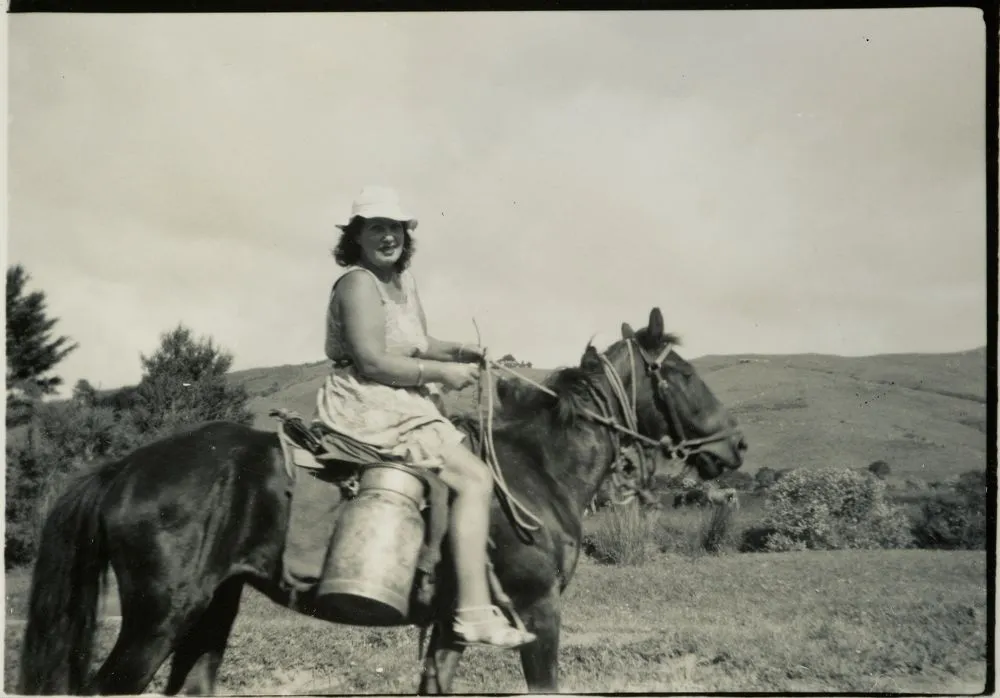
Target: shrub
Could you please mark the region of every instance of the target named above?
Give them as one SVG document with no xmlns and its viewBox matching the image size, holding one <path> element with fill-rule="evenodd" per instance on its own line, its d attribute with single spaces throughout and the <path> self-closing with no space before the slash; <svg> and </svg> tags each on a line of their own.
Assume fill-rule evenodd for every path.
<svg viewBox="0 0 1000 698">
<path fill-rule="evenodd" d="M 882 460 L 878 460 L 868 465 L 867 470 L 881 480 L 885 480 L 891 473 L 890 467 L 886 461 Z"/>
<path fill-rule="evenodd" d="M 754 490 L 756 482 L 754 476 L 742 471 L 727 471 L 714 480 L 717 487 L 722 488 L 731 488 L 739 491 L 748 492 Z"/>
<path fill-rule="evenodd" d="M 654 533 L 656 549 L 663 553 L 674 553 L 689 556 L 696 556 L 701 554 L 703 550 L 701 543 L 705 526 L 706 513 L 699 509 L 672 509 L 661 514 Z"/>
<path fill-rule="evenodd" d="M 35 506 L 45 482 L 45 473 L 40 471 L 39 462 L 29 457 L 28 448 L 8 443 L 6 449 L 6 493 L 5 568 L 9 569 L 28 563 L 34 552 L 37 538 L 34 524 L 35 516 Z"/>
<path fill-rule="evenodd" d="M 595 531 L 584 539 L 584 550 L 596 560 L 604 564 L 627 565 L 640 565 L 649 561 L 655 551 L 654 533 L 658 523 L 658 513 L 645 511 L 637 505 L 610 508 L 605 512 Z"/>
<path fill-rule="evenodd" d="M 892 504 L 886 494 L 885 484 L 876 478 L 846 469 L 826 469 L 822 470 L 797 470 L 789 472 L 770 488 L 765 503 L 765 513 L 760 528 L 767 531 L 765 535 L 757 531 L 757 545 L 771 551 L 807 549 L 823 550 L 846 549 L 903 548 L 913 544 L 909 520 L 902 508 Z"/>
<path fill-rule="evenodd" d="M 971 470 L 963 473 L 959 476 L 955 486 L 956 491 L 968 501 L 971 505 L 985 509 L 986 499 L 987 495 L 986 470 Z"/>
<path fill-rule="evenodd" d="M 790 473 L 794 472 L 795 468 L 783 468 L 775 471 L 775 482 L 777 482 Z"/>
<path fill-rule="evenodd" d="M 139 436 L 130 421 L 109 408 L 92 406 L 82 399 L 42 405 L 37 409 L 35 435 L 28 444 L 17 446 L 7 445 L 7 473 L 5 554 L 7 568 L 29 563 L 34 553 L 43 518 L 68 475 L 94 460 L 114 457 L 123 454 L 139 443 Z"/>
<path fill-rule="evenodd" d="M 952 491 L 937 491 L 924 500 L 913 523 L 913 534 L 919 547 L 935 549 L 985 549 L 987 537 L 987 515 L 986 510 L 987 496 L 985 471 L 969 471 L 959 476 Z"/>
<path fill-rule="evenodd" d="M 757 471 L 754 477 L 757 489 L 765 489 L 771 487 L 775 482 L 777 478 L 776 471 L 768 467 L 763 467 Z"/>
<path fill-rule="evenodd" d="M 713 553 L 720 552 L 724 549 L 734 547 L 735 543 L 731 535 L 734 512 L 733 508 L 727 503 L 720 506 L 712 506 L 710 511 L 704 522 L 700 535 L 700 545 L 703 550 Z"/>
<path fill-rule="evenodd" d="M 655 474 L 653 482 L 653 489 L 660 490 L 685 489 L 688 487 L 679 474 Z"/>
<path fill-rule="evenodd" d="M 33 404 L 28 420 L 25 446 L 7 444 L 6 542 L 6 567 L 29 563 L 36 547 L 38 529 L 49 505 L 68 475 L 91 462 L 119 457 L 145 443 L 200 422 L 223 418 L 249 425 L 254 418 L 248 407 L 250 397 L 243 387 L 228 385 L 227 375 L 233 356 L 217 347 L 210 338 L 198 340 L 182 326 L 161 336 L 161 345 L 151 357 L 142 356 L 143 376 L 139 385 L 101 394 L 86 379 L 76 382 L 71 400 L 58 403 Z"/>
<path fill-rule="evenodd" d="M 697 557 L 706 553 L 737 552 L 740 536 L 738 531 L 736 509 L 728 505 L 703 508 L 692 508 L 670 509 L 662 512 L 654 533 L 656 541 L 656 547 L 660 552 L 679 554 L 692 557 Z"/>
</svg>

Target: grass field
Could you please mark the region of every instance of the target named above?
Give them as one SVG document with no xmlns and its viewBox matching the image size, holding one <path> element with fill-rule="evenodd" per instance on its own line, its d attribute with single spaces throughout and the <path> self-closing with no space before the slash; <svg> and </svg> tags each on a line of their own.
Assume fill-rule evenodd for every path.
<svg viewBox="0 0 1000 698">
<path fill-rule="evenodd" d="M 563 691 L 815 691 L 971 693 L 984 689 L 986 650 L 986 554 L 982 552 L 853 551 L 705 556 L 659 555 L 643 566 L 614 567 L 584 559 L 564 601 L 564 639 L 560 660 Z M 248 589 L 220 675 L 220 693 L 413 693 L 418 680 L 417 631 L 411 628 L 385 630 L 336 626 L 289 613 Z M 469 693 L 517 692 L 524 689 L 516 653 L 474 649 L 466 652 L 454 690 Z M 28 575 L 15 571 L 7 576 L 8 619 L 5 648 L 5 690 L 14 689 Z M 119 621 L 111 616 L 103 621 L 100 637 L 102 652 L 109 650 Z M 166 664 L 150 690 L 162 690 Z M 118 608 L 112 599 L 104 611 L 113 617 Z"/>
<path fill-rule="evenodd" d="M 651 691 L 794 691 L 976 693 L 985 683 L 987 587 L 986 553 L 908 550 L 706 555 L 697 553 L 697 536 L 704 514 L 696 511 L 666 512 L 642 566 L 609 566 L 584 558 L 566 597 L 561 662 L 562 690 L 572 692 Z M 925 484 L 985 467 L 987 450 L 985 349 L 961 353 L 850 358 L 811 355 L 702 357 L 693 362 L 715 393 L 739 417 L 751 446 L 744 470 L 827 467 L 861 468 L 878 459 L 890 463 L 893 481 L 916 480 Z M 336 626 L 294 615 L 247 589 L 220 678 L 222 693 L 413 693 L 419 680 L 416 629 L 382 630 Z M 310 417 L 327 364 L 252 369 L 230 375 L 255 395 L 251 404 L 259 427 L 273 429 L 267 410 L 280 406 Z M 469 693 L 518 692 L 524 688 L 515 652 L 468 651 L 453 689 Z M 4 690 L 15 686 L 28 573 L 16 571 L 7 574 Z M 760 498 L 746 496 L 725 550 L 732 551 L 741 532 L 759 516 Z M 118 627 L 116 598 L 110 594 L 100 635 L 101 654 L 109 650 Z M 473 407 L 473 390 L 445 396 L 449 409 L 465 413 Z M 545 378 L 545 369 L 518 369 L 536 381 Z M 913 491 L 904 503 L 916 507 L 927 493 Z M 150 690 L 162 690 L 167 670 L 164 666 Z M 601 523 L 599 515 L 584 522 L 590 533 Z"/>
</svg>

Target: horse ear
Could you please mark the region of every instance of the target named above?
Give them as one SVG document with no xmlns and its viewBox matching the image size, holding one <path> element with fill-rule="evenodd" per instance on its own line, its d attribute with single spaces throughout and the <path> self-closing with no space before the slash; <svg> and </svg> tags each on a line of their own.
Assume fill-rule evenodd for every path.
<svg viewBox="0 0 1000 698">
<path fill-rule="evenodd" d="M 621 326 L 621 333 L 623 339 L 630 339 L 634 337 L 635 333 L 631 326 L 627 322 L 623 322 Z"/>
<path fill-rule="evenodd" d="M 664 335 L 664 322 L 662 314 L 658 307 L 654 307 L 650 314 L 648 328 L 648 332 L 651 339 L 658 340 Z"/>
<path fill-rule="evenodd" d="M 597 350 L 592 344 L 588 344 L 581 359 L 580 368 L 591 368 L 600 365 L 600 358 Z"/>
</svg>

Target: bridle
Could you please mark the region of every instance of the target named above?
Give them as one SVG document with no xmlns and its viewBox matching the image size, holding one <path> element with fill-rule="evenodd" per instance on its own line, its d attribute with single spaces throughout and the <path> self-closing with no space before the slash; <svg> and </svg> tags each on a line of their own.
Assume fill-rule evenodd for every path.
<svg viewBox="0 0 1000 698">
<path fill-rule="evenodd" d="M 691 457 L 706 450 L 708 446 L 731 438 L 735 433 L 734 429 L 726 429 L 704 437 L 694 438 L 687 437 L 674 400 L 670 398 L 671 385 L 659 372 L 664 365 L 671 366 L 667 360 L 674 347 L 674 343 L 668 343 L 655 358 L 632 336 L 625 339 L 629 357 L 629 365 L 632 371 L 632 394 L 627 395 L 621 376 L 605 354 L 600 355 L 604 373 L 621 408 L 627 425 L 622 425 L 612 418 L 605 401 L 596 399 L 601 392 L 591 383 L 592 394 L 603 413 L 600 419 L 593 418 L 611 428 L 614 450 L 620 455 L 612 466 L 611 479 L 615 490 L 625 492 L 624 498 L 615 500 L 620 504 L 626 503 L 636 496 L 648 498 L 647 492 L 652 486 L 656 471 L 656 458 L 651 468 L 647 463 L 646 448 L 658 449 L 666 458 L 683 464 L 682 479 L 691 474 L 695 467 L 689 463 Z M 653 399 L 666 407 L 666 421 L 673 434 L 668 433 L 656 440 L 638 432 L 637 387 L 639 376 L 636 364 L 635 353 L 642 359 L 645 374 L 651 378 Z M 615 432 L 619 433 L 638 444 L 630 455 L 628 448 L 621 444 Z M 628 478 L 624 471 L 633 458 L 638 479 Z"/>
<path fill-rule="evenodd" d="M 630 395 L 619 372 L 605 354 L 599 354 L 604 374 L 619 405 L 625 424 L 615 419 L 611 401 L 592 380 L 588 384 L 588 389 L 601 414 L 585 408 L 577 408 L 583 416 L 610 429 L 613 451 L 618 455 L 611 467 L 610 479 L 616 491 L 625 493 L 623 498 L 614 500 L 620 505 L 637 496 L 647 499 L 656 473 L 656 458 L 651 467 L 647 462 L 646 449 L 658 449 L 666 458 L 683 463 L 682 478 L 689 476 L 695 467 L 689 463 L 691 457 L 706 450 L 708 446 L 731 438 L 736 432 L 731 428 L 700 438 L 687 438 L 674 402 L 669 395 L 671 386 L 660 373 L 675 345 L 670 343 L 654 358 L 632 337 L 626 337 L 626 344 L 632 376 Z M 498 487 L 510 500 L 512 518 L 522 529 L 536 530 L 539 526 L 526 523 L 517 515 L 517 508 L 538 524 L 538 519 L 520 504 L 506 488 L 492 445 L 492 368 L 500 369 L 556 398 L 554 391 L 501 364 L 483 357 L 484 381 L 490 387 L 489 406 L 486 425 L 480 417 L 485 454 Z M 657 440 L 640 433 L 638 422 L 637 387 L 639 375 L 635 357 L 637 352 L 644 365 L 644 371 L 651 379 L 654 398 L 666 406 L 666 420 L 674 435 L 666 434 Z M 625 471 L 630 463 L 634 464 L 638 478 L 629 476 Z M 623 440 L 633 442 L 632 448 L 622 443 Z"/>
</svg>

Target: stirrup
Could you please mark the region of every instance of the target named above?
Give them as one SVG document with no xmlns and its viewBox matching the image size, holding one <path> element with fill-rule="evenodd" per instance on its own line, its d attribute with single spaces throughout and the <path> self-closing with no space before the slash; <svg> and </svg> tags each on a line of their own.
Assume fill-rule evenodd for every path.
<svg viewBox="0 0 1000 698">
<path fill-rule="evenodd" d="M 507 649 L 512 649 L 535 641 L 536 635 L 528 631 L 519 629 L 510 625 L 506 617 L 498 607 L 492 606 L 470 607 L 456 610 L 453 628 L 457 644 L 468 646 L 476 646 L 497 647 Z M 475 621 L 466 621 L 459 617 L 460 613 L 468 611 L 486 611 L 490 611 L 489 617 L 483 620 Z"/>
</svg>

